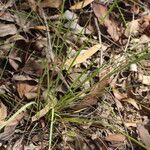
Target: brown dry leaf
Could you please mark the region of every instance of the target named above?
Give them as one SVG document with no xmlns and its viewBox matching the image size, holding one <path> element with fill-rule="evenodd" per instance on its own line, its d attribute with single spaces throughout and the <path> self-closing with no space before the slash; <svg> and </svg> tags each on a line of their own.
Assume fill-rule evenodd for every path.
<svg viewBox="0 0 150 150">
<path fill-rule="evenodd" d="M 9 140 L 10 137 L 14 134 L 15 130 L 16 127 L 26 114 L 27 113 L 23 112 L 19 114 L 15 117 L 16 118 L 12 120 L 9 122 L 10 123 L 6 125 L 4 129 L 4 132 L 0 133 L 0 140 L 6 141 Z"/>
<path fill-rule="evenodd" d="M 109 78 L 105 78 L 105 79 L 99 82 L 92 87 L 90 92 L 89 95 L 86 96 L 83 100 L 79 101 L 79 103 L 74 106 L 73 109 L 76 110 L 82 109 L 96 104 L 98 100 L 98 96 L 99 98 L 103 93 L 103 92 L 106 87 L 110 82 L 111 80 Z"/>
<path fill-rule="evenodd" d="M 1 141 L 5 141 L 9 140 L 12 135 L 14 134 L 16 126 L 7 126 L 6 128 L 5 126 L 4 132 L 0 133 L 0 139 Z"/>
<path fill-rule="evenodd" d="M 94 4 L 92 5 L 94 13 L 99 20 L 100 23 L 105 25 L 107 27 L 107 31 L 110 35 L 111 37 L 114 41 L 118 41 L 120 36 L 119 29 L 117 24 L 113 19 L 109 17 L 107 7 L 98 3 L 94 2 L 96 3 L 92 3 Z"/>
<path fill-rule="evenodd" d="M 71 66 L 70 65 L 74 66 L 74 65 L 79 64 L 84 62 L 99 50 L 102 49 L 104 50 L 102 51 L 106 50 L 106 46 L 98 44 L 95 45 L 84 52 L 85 53 L 79 54 L 76 58 L 76 56 L 73 58 L 68 59 L 65 63 L 64 66 L 65 69 L 67 69 Z M 72 63 L 73 61 L 73 64 Z"/>
<path fill-rule="evenodd" d="M 42 77 L 41 76 L 43 72 L 43 68 L 40 63 L 39 63 L 34 60 L 30 59 L 31 60 L 27 61 L 25 65 L 22 69 L 22 71 L 29 75 L 33 75 L 38 77 Z"/>
<path fill-rule="evenodd" d="M 43 0 L 42 3 L 41 1 L 39 5 L 43 8 L 49 7 L 54 8 L 60 8 L 61 4 L 62 6 L 63 1 L 61 0 Z"/>
<path fill-rule="evenodd" d="M 23 137 L 24 136 L 20 137 L 21 138 L 17 140 L 11 148 L 13 149 L 11 150 L 24 150 L 23 145 L 24 147 L 23 141 Z"/>
<path fill-rule="evenodd" d="M 127 139 L 126 138 L 124 135 L 120 134 L 110 134 L 112 135 L 108 135 L 105 139 L 106 141 L 110 141 L 111 142 L 112 141 L 119 142 L 123 142 Z"/>
<path fill-rule="evenodd" d="M 4 12 L 0 12 L 0 20 L 9 21 L 10 22 L 14 22 L 15 20 L 15 18 L 11 13 L 7 12 L 2 13 Z"/>
<path fill-rule="evenodd" d="M 138 125 L 137 127 L 139 134 L 140 137 L 143 143 L 150 148 L 150 135 L 147 129 L 142 125 Z"/>
<path fill-rule="evenodd" d="M 143 30 L 148 29 L 147 32 L 149 30 L 150 26 L 150 15 L 147 15 L 143 17 L 144 18 L 140 20 L 141 28 Z"/>
<path fill-rule="evenodd" d="M 138 111 L 139 109 L 139 107 L 134 99 L 130 98 L 125 99 L 122 101 L 125 101 L 129 103 L 134 106 Z"/>
<path fill-rule="evenodd" d="M 38 90 L 37 86 L 33 85 L 29 85 L 28 83 L 20 82 L 21 83 L 17 83 L 17 90 L 20 97 L 21 98 L 25 97 L 24 96 L 28 99 L 31 99 L 36 97 L 37 95 L 37 88 Z"/>
<path fill-rule="evenodd" d="M 89 95 L 87 96 L 72 108 L 74 110 L 78 110 L 88 107 L 95 105 L 96 105 L 96 104 L 98 100 L 99 99 L 95 96 Z"/>
<path fill-rule="evenodd" d="M 4 120 L 7 116 L 7 108 L 1 101 L 0 104 L 0 124 L 2 120 L 3 122 Z"/>
<path fill-rule="evenodd" d="M 88 93 L 94 96 L 100 97 L 104 91 L 106 87 L 107 86 L 108 86 L 111 81 L 110 77 L 107 77 L 105 78 L 94 85 L 91 89 L 90 93 Z"/>
<path fill-rule="evenodd" d="M 147 15 L 143 17 L 144 18 L 134 20 L 128 23 L 127 26 L 127 27 L 124 34 L 125 34 L 125 36 L 129 37 L 129 35 L 132 35 L 137 36 L 140 32 L 144 32 L 144 30 L 147 35 L 150 33 L 149 31 L 150 25 L 150 15 Z"/>
<path fill-rule="evenodd" d="M 74 5 L 70 7 L 71 10 L 75 10 L 84 8 L 85 7 L 94 1 L 95 0 L 85 0 L 78 2 Z"/>
<path fill-rule="evenodd" d="M 125 99 L 127 98 L 127 94 L 125 93 L 120 93 L 117 89 L 113 88 L 112 91 L 113 89 L 113 93 L 116 99 L 120 100 Z"/>
<path fill-rule="evenodd" d="M 129 37 L 131 35 L 135 36 L 138 35 L 140 28 L 139 20 L 141 19 L 136 19 L 138 20 L 134 20 L 128 23 L 127 26 L 127 27 L 124 34 L 125 34 L 126 37 Z"/>
<path fill-rule="evenodd" d="M 20 57 L 15 56 L 14 54 L 10 54 L 9 57 L 8 61 L 9 59 L 9 64 L 16 70 L 18 70 L 20 63 L 21 65 L 21 61 L 22 61 Z"/>
<path fill-rule="evenodd" d="M 17 29 L 15 25 L 13 24 L 4 24 L 0 23 L 0 37 L 8 36 L 9 35 L 13 35 L 17 33 Z"/>
<path fill-rule="evenodd" d="M 128 98 L 127 94 L 125 93 L 121 93 L 116 89 L 113 88 L 113 93 L 116 99 L 120 101 L 124 101 L 129 103 L 134 106 L 138 111 L 139 109 L 139 108 L 135 100 L 131 98 Z"/>
</svg>

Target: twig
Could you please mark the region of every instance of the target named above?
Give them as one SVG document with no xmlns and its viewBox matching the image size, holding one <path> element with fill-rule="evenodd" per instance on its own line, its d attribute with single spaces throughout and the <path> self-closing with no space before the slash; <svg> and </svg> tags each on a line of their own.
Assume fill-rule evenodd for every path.
<svg viewBox="0 0 150 150">
<path fill-rule="evenodd" d="M 96 16 L 94 19 L 96 28 L 97 28 L 98 36 L 99 43 L 102 44 L 101 35 L 100 29 L 98 23 Z M 102 66 L 103 62 L 103 49 L 101 49 L 100 52 L 100 66 Z"/>
<path fill-rule="evenodd" d="M 47 43 L 46 56 L 48 60 L 49 63 L 53 63 L 54 61 L 54 54 L 52 50 L 51 37 L 49 32 L 49 28 L 45 13 L 43 9 L 41 8 L 42 17 L 43 17 L 45 25 L 46 25 L 47 31 Z"/>
</svg>

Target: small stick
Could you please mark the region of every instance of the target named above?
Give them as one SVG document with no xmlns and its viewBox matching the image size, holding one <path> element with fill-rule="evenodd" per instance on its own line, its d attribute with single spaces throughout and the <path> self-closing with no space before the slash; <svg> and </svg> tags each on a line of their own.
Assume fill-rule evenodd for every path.
<svg viewBox="0 0 150 150">
<path fill-rule="evenodd" d="M 51 37 L 49 32 L 49 28 L 48 23 L 46 17 L 46 16 L 43 9 L 41 9 L 42 16 L 44 20 L 45 26 L 46 24 L 47 32 L 47 50 L 46 48 L 47 52 L 46 50 L 46 56 L 48 60 L 49 63 L 53 63 L 54 61 L 54 54 L 52 50 Z"/>
<path fill-rule="evenodd" d="M 95 24 L 98 32 L 98 39 L 100 44 L 102 44 L 101 35 L 100 29 L 98 23 L 98 21 L 96 17 L 94 17 Z M 103 50 L 101 48 L 100 55 L 100 66 L 102 66 L 103 62 Z"/>
</svg>

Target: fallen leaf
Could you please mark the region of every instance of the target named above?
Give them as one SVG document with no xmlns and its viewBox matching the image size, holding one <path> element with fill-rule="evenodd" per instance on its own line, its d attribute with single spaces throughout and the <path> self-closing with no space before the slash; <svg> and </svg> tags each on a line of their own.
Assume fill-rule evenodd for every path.
<svg viewBox="0 0 150 150">
<path fill-rule="evenodd" d="M 4 24 L 0 23 L 0 37 L 4 37 L 9 35 L 13 35 L 17 33 L 17 29 L 15 25 L 13 24 Z"/>
<path fill-rule="evenodd" d="M 0 126 L 0 130 L 7 126 L 12 125 L 13 127 L 13 125 L 18 123 L 20 120 L 21 119 L 25 116 L 23 115 L 27 115 L 26 114 L 25 110 L 30 106 L 33 104 L 35 104 L 35 102 L 32 102 L 28 103 L 24 105 L 14 114 L 7 120 L 3 122 Z"/>
<path fill-rule="evenodd" d="M 24 96 L 28 99 L 31 99 L 36 97 L 37 95 L 37 91 L 38 87 L 34 85 L 29 85 L 29 84 L 25 82 L 21 83 L 23 82 L 18 82 L 17 85 L 17 90 L 20 97 L 21 98 L 25 97 Z"/>
<path fill-rule="evenodd" d="M 82 54 L 80 53 L 77 57 L 71 58 L 66 61 L 64 65 L 64 68 L 67 69 L 71 66 L 73 66 L 77 64 L 79 64 L 84 62 L 99 50 L 102 49 L 104 50 L 102 51 L 106 50 L 106 46 L 98 44 L 96 45 L 95 45 L 87 50 L 83 53 Z"/>
<path fill-rule="evenodd" d="M 16 126 L 7 126 L 4 130 L 4 132 L 0 133 L 0 139 L 1 141 L 5 141 L 9 140 L 12 135 L 14 134 Z"/>
<path fill-rule="evenodd" d="M 138 106 L 136 101 L 135 100 L 131 98 L 126 98 L 128 99 L 123 99 L 123 101 L 125 101 L 129 103 L 134 106 L 137 110 L 139 110 L 139 106 Z"/>
<path fill-rule="evenodd" d="M 139 33 L 143 33 L 144 32 L 148 35 L 149 34 L 150 20 L 150 15 L 147 15 L 143 16 L 143 17 L 139 19 L 133 20 L 127 24 L 127 27 L 124 34 L 125 34 L 125 36 L 129 37 L 129 35 L 137 36 Z"/>
<path fill-rule="evenodd" d="M 14 54 L 10 54 L 8 58 L 10 66 L 11 65 L 15 70 L 19 70 L 18 69 L 22 61 L 20 57 L 15 56 Z"/>
<path fill-rule="evenodd" d="M 139 135 L 143 143 L 150 148 L 150 135 L 148 131 L 144 126 L 139 124 L 137 127 L 137 129 L 139 133 Z"/>
<path fill-rule="evenodd" d="M 127 26 L 127 27 L 124 34 L 125 34 L 126 37 L 129 37 L 130 35 L 137 36 L 139 32 L 140 28 L 139 19 L 135 20 L 134 20 L 128 23 Z"/>
<path fill-rule="evenodd" d="M 4 120 L 7 116 L 7 108 L 1 101 L 0 104 L 0 124 L 2 120 L 3 122 Z"/>
<path fill-rule="evenodd" d="M 113 88 L 113 93 L 116 99 L 121 100 L 122 100 L 127 98 L 127 94 L 124 93 L 120 93 L 117 89 Z"/>
<path fill-rule="evenodd" d="M 102 5 L 99 3 L 94 2 L 92 6 L 94 13 L 99 20 L 100 24 L 102 24 L 106 26 L 107 27 L 107 31 L 110 35 L 111 37 L 114 41 L 118 41 L 120 36 L 119 29 L 117 24 L 113 19 L 109 17 L 108 11 L 106 6 Z"/>
<path fill-rule="evenodd" d="M 9 21 L 10 22 L 14 22 L 15 20 L 14 16 L 10 13 L 8 12 L 3 12 L 5 13 L 0 12 L 0 20 Z"/>
<path fill-rule="evenodd" d="M 126 138 L 124 135 L 120 134 L 112 134 L 108 135 L 105 139 L 106 141 L 110 141 L 111 142 L 112 141 L 119 142 L 123 142 L 127 139 Z"/>
<path fill-rule="evenodd" d="M 21 70 L 27 74 L 29 75 L 33 75 L 38 77 L 42 77 L 41 76 L 43 72 L 43 68 L 40 63 L 39 63 L 34 60 L 31 59 L 25 63 L 25 65 Z"/>
<path fill-rule="evenodd" d="M 105 6 L 98 3 L 95 3 L 95 1 L 92 5 L 93 10 L 96 17 L 102 21 L 102 24 L 105 20 L 105 19 L 109 20 L 108 11 L 106 6 L 105 8 Z"/>
<path fill-rule="evenodd" d="M 138 79 L 141 83 L 142 81 L 142 84 L 147 85 L 149 86 L 150 84 L 150 76 L 146 76 L 146 75 L 139 74 Z"/>
<path fill-rule="evenodd" d="M 23 112 L 19 114 L 6 125 L 4 129 L 4 132 L 0 133 L 0 140 L 5 141 L 9 140 L 10 137 L 14 134 L 15 130 L 16 127 L 23 118 L 24 117 L 26 113 L 24 112 Z"/>
<path fill-rule="evenodd" d="M 16 141 L 15 142 L 12 148 L 12 150 L 24 150 L 23 145 L 24 147 L 23 141 L 23 137 L 24 136 L 20 137 L 21 138 Z"/>
<path fill-rule="evenodd" d="M 98 98 L 98 97 L 90 95 L 86 96 L 83 100 L 79 101 L 79 103 L 78 103 L 74 106 L 71 108 L 74 110 L 78 110 L 88 107 L 92 106 L 97 104 Z"/>
<path fill-rule="evenodd" d="M 129 103 L 134 106 L 138 111 L 139 109 L 139 108 L 135 100 L 131 98 L 128 98 L 127 94 L 125 93 L 121 93 L 116 89 L 113 88 L 113 93 L 116 99 L 120 101 L 124 101 Z"/>
<path fill-rule="evenodd" d="M 39 3 L 40 7 L 44 8 L 48 7 L 55 8 L 60 8 L 61 4 L 62 6 L 63 1 L 61 0 L 42 0 L 44 1 L 40 2 L 40 5 Z"/>
<path fill-rule="evenodd" d="M 145 15 L 144 17 L 143 15 L 143 19 L 142 17 L 139 22 L 140 22 L 140 26 L 143 33 L 144 32 L 144 30 L 147 35 L 150 34 L 150 15 Z"/>
<path fill-rule="evenodd" d="M 77 103 L 79 104 L 77 104 L 73 107 L 71 107 L 75 110 L 77 110 L 92 106 L 97 104 L 98 98 L 99 97 L 103 94 L 103 92 L 108 84 L 110 83 L 110 79 L 108 78 L 103 79 L 105 80 L 100 81 L 92 87 L 88 95 L 82 100 Z"/>
<path fill-rule="evenodd" d="M 80 2 L 78 2 L 74 5 L 70 7 L 71 10 L 75 10 L 84 8 L 85 7 L 94 1 L 95 0 L 84 0 Z"/>
</svg>

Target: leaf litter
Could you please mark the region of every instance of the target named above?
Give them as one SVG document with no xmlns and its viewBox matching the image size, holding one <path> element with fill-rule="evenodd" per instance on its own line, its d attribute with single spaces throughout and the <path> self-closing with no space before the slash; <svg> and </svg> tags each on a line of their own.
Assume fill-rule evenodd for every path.
<svg viewBox="0 0 150 150">
<path fill-rule="evenodd" d="M 51 0 L 35 1 L 37 0 L 6 1 L 2 0 L 0 4 L 0 99 L 0 149 L 35 149 L 39 150 L 51 148 L 56 149 L 97 149 L 148 149 L 150 146 L 149 140 L 150 136 L 149 114 L 150 98 L 150 43 L 150 25 L 149 2 L 145 0 L 143 1 L 120 1 L 110 0 L 104 1 L 88 0 L 78 1 L 74 0 L 67 2 L 60 0 Z M 49 129 L 49 125 L 53 125 L 50 129 L 53 129 L 52 144 L 50 148 L 49 140 L 51 133 Z"/>
</svg>

